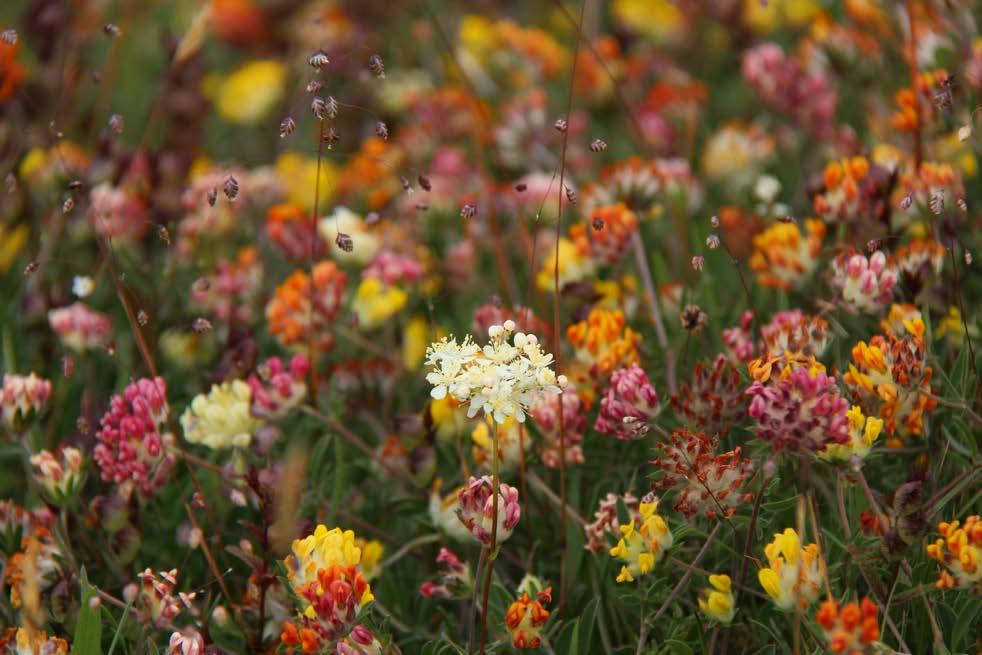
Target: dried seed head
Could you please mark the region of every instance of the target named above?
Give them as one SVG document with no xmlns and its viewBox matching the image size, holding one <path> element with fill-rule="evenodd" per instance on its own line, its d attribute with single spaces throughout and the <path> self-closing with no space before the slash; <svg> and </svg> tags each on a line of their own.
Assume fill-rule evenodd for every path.
<svg viewBox="0 0 982 655">
<path fill-rule="evenodd" d="M 157 230 L 158 236 L 163 242 L 169 246 L 171 245 L 171 241 L 168 229 L 163 225 L 159 225 Z"/>
<path fill-rule="evenodd" d="M 378 137 L 387 142 L 389 136 L 389 132 L 387 127 L 385 123 L 381 121 L 377 121 L 375 124 L 375 132 Z"/>
<path fill-rule="evenodd" d="M 961 197 L 956 200 L 959 207 L 962 212 L 967 212 L 967 204 L 966 200 L 962 197 Z"/>
<path fill-rule="evenodd" d="M 704 257 L 701 255 L 697 255 L 692 257 L 691 262 L 692 267 L 694 271 L 700 272 L 703 270 L 705 261 Z"/>
<path fill-rule="evenodd" d="M 210 206 L 213 207 L 215 206 L 217 199 L 217 189 L 213 187 L 208 191 L 207 196 L 207 201 Z"/>
<path fill-rule="evenodd" d="M 108 127 L 115 133 L 120 135 L 123 131 L 125 122 L 123 116 L 119 114 L 112 114 L 108 120 Z"/>
<path fill-rule="evenodd" d="M 202 334 L 211 330 L 213 325 L 206 318 L 200 317 L 193 320 L 192 327 L 193 331 L 198 334 Z"/>
<path fill-rule="evenodd" d="M 321 49 L 319 49 L 311 55 L 308 61 L 309 65 L 316 70 L 320 70 L 321 68 L 330 64 L 330 60 L 327 54 Z"/>
<path fill-rule="evenodd" d="M 557 118 L 554 124 L 554 128 L 561 133 L 567 132 L 568 127 L 567 120 L 564 118 Z"/>
<path fill-rule="evenodd" d="M 515 185 L 515 187 L 516 191 L 520 193 L 525 192 L 527 189 L 527 184 L 525 183 L 519 183 Z"/>
<path fill-rule="evenodd" d="M 709 249 L 714 250 L 720 247 L 720 239 L 716 234 L 712 234 L 707 237 L 706 241 L 706 245 Z"/>
<path fill-rule="evenodd" d="M 223 183 L 223 192 L 229 201 L 235 201 L 239 193 L 240 188 L 238 183 L 234 176 L 229 175 Z"/>
<path fill-rule="evenodd" d="M 324 133 L 323 138 L 324 142 L 326 143 L 329 150 L 333 148 L 339 141 L 339 135 L 334 127 L 329 127 L 327 131 Z"/>
<path fill-rule="evenodd" d="M 963 260 L 966 266 L 972 265 L 973 261 L 973 256 L 970 251 L 964 249 L 963 254 Z"/>
<path fill-rule="evenodd" d="M 604 151 L 608 148 L 606 142 L 598 138 L 593 140 L 590 144 L 590 150 L 595 153 Z"/>
<path fill-rule="evenodd" d="M 349 253 L 353 251 L 354 245 L 351 236 L 345 233 L 338 232 L 335 241 L 336 245 L 343 251 Z"/>
<path fill-rule="evenodd" d="M 296 124 L 293 118 L 288 116 L 281 121 L 279 129 L 279 135 L 281 139 L 285 138 L 293 133 L 296 128 Z"/>
<path fill-rule="evenodd" d="M 79 417 L 76 422 L 76 428 L 80 433 L 84 434 L 88 434 L 90 431 L 90 425 L 85 417 Z"/>
<path fill-rule="evenodd" d="M 462 208 L 460 214 L 462 218 L 467 219 L 471 219 L 475 217 L 478 209 L 476 204 L 472 202 L 467 202 Z"/>
<path fill-rule="evenodd" d="M 15 45 L 18 41 L 18 34 L 16 30 L 12 29 L 4 30 L 0 36 L 0 40 L 5 44 L 10 45 Z"/>
<path fill-rule="evenodd" d="M 316 80 L 312 80 L 307 83 L 306 89 L 307 94 L 315 94 L 324 86 L 321 82 Z"/>
<path fill-rule="evenodd" d="M 111 23 L 108 23 L 103 26 L 103 32 L 108 36 L 112 37 L 116 37 L 120 36 L 122 32 L 116 25 Z"/>
<path fill-rule="evenodd" d="M 400 176 L 400 181 L 402 186 L 405 191 L 410 193 L 413 191 L 410 180 L 404 176 Z"/>
<path fill-rule="evenodd" d="M 327 117 L 327 106 L 326 101 L 322 98 L 316 96 L 312 99 L 311 106 L 311 111 L 316 119 L 322 121 Z"/>
<path fill-rule="evenodd" d="M 326 111 L 327 116 L 333 120 L 337 117 L 339 110 L 339 104 L 333 96 L 328 96 L 325 101 Z"/>
<path fill-rule="evenodd" d="M 708 321 L 708 315 L 699 307 L 695 305 L 687 305 L 680 314 L 681 323 L 684 330 L 693 333 L 699 332 L 705 326 Z"/>
<path fill-rule="evenodd" d="M 944 196 L 943 192 L 935 192 L 931 194 L 929 201 L 929 208 L 932 213 L 939 216 L 944 210 Z"/>
<path fill-rule="evenodd" d="M 24 271 L 24 275 L 30 275 L 36 272 L 40 268 L 40 264 L 37 260 L 33 260 L 27 264 Z"/>
<path fill-rule="evenodd" d="M 602 231 L 605 225 L 604 221 L 601 217 L 597 216 L 592 218 L 592 226 L 595 231 Z"/>
<path fill-rule="evenodd" d="M 576 192 L 568 186 L 564 185 L 565 193 L 568 201 L 572 204 L 576 204 L 578 199 Z"/>
<path fill-rule="evenodd" d="M 380 55 L 376 54 L 372 54 L 369 58 L 369 69 L 378 79 L 384 79 L 385 77 L 384 63 Z"/>
<path fill-rule="evenodd" d="M 426 175 L 420 174 L 417 179 L 419 184 L 424 190 L 428 192 L 432 190 L 432 185 L 430 179 Z"/>
<path fill-rule="evenodd" d="M 959 140 L 963 142 L 968 140 L 971 136 L 972 132 L 972 127 L 969 125 L 963 125 L 958 129 L 957 134 Z"/>
<path fill-rule="evenodd" d="M 70 355 L 66 355 L 62 357 L 61 365 L 62 363 L 62 370 L 64 377 L 71 378 L 74 372 L 75 366 L 75 361 Z"/>
<path fill-rule="evenodd" d="M 718 229 L 720 224 L 720 220 L 719 220 L 718 216 L 714 215 L 710 218 L 710 223 L 712 228 L 714 229 Z"/>
<path fill-rule="evenodd" d="M 778 220 L 779 222 L 787 224 L 790 223 L 794 223 L 795 221 L 794 217 L 793 217 L 789 215 L 784 215 L 786 216 L 779 217 Z"/>
<path fill-rule="evenodd" d="M 63 202 L 62 207 L 63 214 L 67 215 L 67 214 L 71 213 L 75 206 L 75 202 L 73 196 L 66 196 Z"/>
<path fill-rule="evenodd" d="M 880 247 L 880 241 L 876 239 L 871 239 L 866 243 L 867 250 L 870 254 L 875 253 Z"/>
<path fill-rule="evenodd" d="M 149 322 L 149 316 L 144 309 L 140 309 L 137 313 L 137 321 L 140 326 L 146 326 Z"/>
<path fill-rule="evenodd" d="M 906 211 L 912 206 L 913 200 L 911 195 L 907 193 L 901 200 L 899 206 L 901 210 Z"/>
</svg>

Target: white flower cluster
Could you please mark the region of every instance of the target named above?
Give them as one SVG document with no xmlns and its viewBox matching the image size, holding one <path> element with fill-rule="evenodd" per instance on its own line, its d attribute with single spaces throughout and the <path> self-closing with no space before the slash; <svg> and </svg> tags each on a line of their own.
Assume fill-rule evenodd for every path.
<svg viewBox="0 0 982 655">
<path fill-rule="evenodd" d="M 490 340 L 482 349 L 468 335 L 461 344 L 452 338 L 433 343 L 428 347 L 426 364 L 431 370 L 426 378 L 434 387 L 431 392 L 432 398 L 441 399 L 449 395 L 463 403 L 469 403 L 468 417 L 473 418 L 480 409 L 497 423 L 503 423 L 509 416 L 524 423 L 526 410 L 538 394 L 545 392 L 561 393 L 567 382 L 565 376 L 556 376 L 551 367 L 553 356 L 543 352 L 535 335 L 515 331 L 515 323 L 509 319 L 502 325 L 493 325 L 488 329 Z"/>
</svg>

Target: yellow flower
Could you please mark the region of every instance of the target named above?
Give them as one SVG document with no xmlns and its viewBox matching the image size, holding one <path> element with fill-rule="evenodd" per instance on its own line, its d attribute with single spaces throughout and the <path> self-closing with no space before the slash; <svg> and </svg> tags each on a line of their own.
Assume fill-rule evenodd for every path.
<svg viewBox="0 0 982 655">
<path fill-rule="evenodd" d="M 746 23 L 754 30 L 760 33 L 770 33 L 784 26 L 793 27 L 801 27 L 812 21 L 821 11 L 821 7 L 813 0 L 769 0 L 765 2 L 758 0 L 744 0 L 743 4 L 744 10 L 743 16 Z"/>
<path fill-rule="evenodd" d="M 709 582 L 712 588 L 705 588 L 701 591 L 698 603 L 700 610 L 710 618 L 724 624 L 729 624 L 732 620 L 735 612 L 734 599 L 732 593 L 730 576 L 721 574 L 714 574 L 709 576 Z"/>
<path fill-rule="evenodd" d="M 313 534 L 303 539 L 294 540 L 291 551 L 284 562 L 288 572 L 288 578 L 295 589 L 299 589 L 308 582 L 317 580 L 317 570 L 327 570 L 334 566 L 348 567 L 360 565 L 362 556 L 362 549 L 357 546 L 354 532 L 350 530 L 343 531 L 336 527 L 330 530 L 320 523 L 316 528 Z M 360 602 L 366 603 L 373 599 L 370 589 L 366 589 Z"/>
<path fill-rule="evenodd" d="M 536 278 L 538 288 L 543 291 L 553 291 L 555 286 L 554 276 L 558 249 L 559 270 L 559 289 L 561 290 L 566 284 L 583 280 L 591 276 L 594 271 L 594 262 L 570 240 L 565 238 L 561 238 L 557 248 L 550 248 L 543 265 Z"/>
<path fill-rule="evenodd" d="M 610 551 L 611 556 L 625 562 L 616 578 L 617 582 L 630 582 L 640 575 L 646 575 L 663 556 L 665 552 L 673 544 L 673 536 L 667 524 L 661 516 L 656 513 L 658 501 L 641 502 L 639 507 L 640 517 L 639 526 L 633 518 L 628 524 L 619 526 L 622 537 Z"/>
<path fill-rule="evenodd" d="M 613 16 L 621 23 L 632 30 L 658 42 L 675 41 L 680 37 L 680 31 L 684 26 L 684 16 L 678 7 L 669 0 L 614 0 L 611 9 Z"/>
<path fill-rule="evenodd" d="M 788 290 L 800 287 L 814 270 L 818 262 L 818 257 L 826 230 L 824 222 L 814 219 L 805 219 L 806 235 L 802 233 L 797 223 L 775 223 L 753 238 L 754 252 L 749 263 L 750 268 L 757 273 L 759 280 L 764 286 Z"/>
<path fill-rule="evenodd" d="M 821 580 L 825 566 L 820 556 L 817 544 L 810 544 L 802 549 L 798 535 L 795 530 L 788 528 L 783 532 L 775 534 L 775 539 L 764 548 L 769 565 L 758 572 L 759 582 L 778 608 L 786 611 L 793 609 L 796 598 L 803 609 L 816 600 L 819 594 Z"/>
<path fill-rule="evenodd" d="M 356 538 L 355 543 L 361 550 L 360 566 L 366 580 L 370 581 L 377 577 L 382 569 L 382 560 L 385 550 L 384 544 L 377 540 L 373 540 L 367 541 L 360 538 Z"/>
<path fill-rule="evenodd" d="M 402 349 L 402 361 L 408 371 L 414 371 L 419 368 L 425 356 L 426 349 L 431 341 L 429 324 L 425 317 L 417 315 L 411 318 L 403 330 Z"/>
<path fill-rule="evenodd" d="M 225 120 L 240 124 L 256 124 L 266 117 L 282 98 L 287 75 L 287 66 L 276 60 L 254 60 L 246 63 L 226 77 L 218 85 L 216 92 L 216 107 L 218 112 Z"/>
<path fill-rule="evenodd" d="M 979 594 L 982 588 L 982 521 L 977 514 L 967 518 L 963 527 L 958 520 L 939 523 L 939 531 L 942 537 L 926 547 L 927 555 L 946 566 L 935 585 L 941 589 L 963 588 L 970 589 Z"/>
<path fill-rule="evenodd" d="M 252 396 L 250 387 L 243 380 L 235 380 L 213 385 L 207 394 L 200 394 L 194 398 L 181 418 L 181 424 L 187 440 L 191 443 L 200 443 L 214 449 L 246 448 L 250 445 L 253 434 L 263 423 L 251 415 L 251 404 Z"/>
<path fill-rule="evenodd" d="M 445 397 L 440 399 L 431 399 L 428 405 L 427 412 L 425 419 L 426 425 L 434 430 L 438 441 L 447 442 L 452 440 L 463 432 L 474 421 L 467 418 L 467 407 L 449 394 Z"/>
<path fill-rule="evenodd" d="M 884 423 L 882 419 L 870 416 L 866 417 L 859 406 L 852 406 L 847 414 L 849 425 L 850 442 L 846 444 L 830 444 L 818 455 L 822 460 L 848 462 L 854 454 L 863 460 L 870 451 L 873 444 L 880 435 Z"/>
<path fill-rule="evenodd" d="M 11 228 L 0 224 L 0 273 L 4 272 L 8 269 L 22 249 L 26 241 L 29 231 L 27 224 L 21 224 Z"/>
<path fill-rule="evenodd" d="M 531 440 L 521 434 L 521 426 L 513 417 L 509 417 L 503 422 L 495 426 L 498 431 L 498 460 L 504 470 L 512 470 L 519 465 L 522 456 L 523 446 L 527 449 Z M 471 434 L 472 452 L 475 466 L 488 469 L 491 459 L 492 445 L 490 429 L 486 421 L 479 421 Z"/>
<path fill-rule="evenodd" d="M 313 207 L 315 186 L 317 181 L 317 160 L 291 151 L 280 155 L 275 162 L 275 169 L 279 179 L 284 188 L 287 201 L 299 205 L 309 212 Z M 322 160 L 321 165 L 319 197 L 319 203 L 321 207 L 327 206 L 333 196 L 338 176 L 337 167 L 329 161 Z"/>
<path fill-rule="evenodd" d="M 387 285 L 382 281 L 374 277 L 363 278 L 356 291 L 353 308 L 358 317 L 360 327 L 366 329 L 372 329 L 384 323 L 405 307 L 408 301 L 408 294 L 397 285 Z"/>
</svg>

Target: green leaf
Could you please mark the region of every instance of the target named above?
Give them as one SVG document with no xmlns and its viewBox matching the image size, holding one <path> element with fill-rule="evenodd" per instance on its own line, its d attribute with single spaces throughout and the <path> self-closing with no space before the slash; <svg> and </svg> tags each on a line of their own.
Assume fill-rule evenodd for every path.
<svg viewBox="0 0 982 655">
<path fill-rule="evenodd" d="M 684 642 L 678 640 L 670 639 L 664 642 L 663 645 L 669 649 L 675 655 L 693 655 L 693 651 L 691 647 Z"/>
<path fill-rule="evenodd" d="M 73 641 L 73 652 L 77 655 L 102 655 L 101 645 L 102 627 L 98 606 L 93 607 L 90 603 L 91 599 L 97 596 L 97 590 L 89 584 L 86 571 L 84 566 L 81 571 L 81 604 L 76 625 Z"/>
<path fill-rule="evenodd" d="M 586 606 L 581 614 L 579 622 L 579 643 L 582 643 L 588 652 L 592 652 L 592 645 L 593 631 L 596 619 L 597 605 L 600 599 L 594 598 Z"/>
</svg>

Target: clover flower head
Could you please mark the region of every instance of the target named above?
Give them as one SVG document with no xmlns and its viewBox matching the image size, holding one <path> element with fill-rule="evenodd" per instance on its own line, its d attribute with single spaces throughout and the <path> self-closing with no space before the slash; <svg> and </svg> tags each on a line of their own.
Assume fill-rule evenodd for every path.
<svg viewBox="0 0 982 655">
<path fill-rule="evenodd" d="M 551 601 L 551 586 L 547 588 L 538 592 L 535 599 L 531 599 L 528 593 L 524 593 L 510 605 L 506 613 L 505 624 L 511 636 L 513 647 L 520 649 L 535 649 L 541 645 L 541 630 L 551 613 L 543 606 Z"/>
<path fill-rule="evenodd" d="M 583 401 L 570 384 L 561 395 L 549 392 L 540 394 L 532 404 L 529 411 L 541 433 L 543 438 L 540 448 L 540 456 L 544 465 L 550 468 L 558 468 L 564 454 L 566 465 L 579 465 L 585 461 L 582 447 L 583 435 L 586 425 L 586 411 Z"/>
<path fill-rule="evenodd" d="M 39 377 L 33 372 L 26 376 L 11 374 L 4 374 L 2 385 L 0 389 L 0 423 L 9 430 L 19 431 L 33 418 L 43 413 L 51 396 L 52 386 L 50 381 Z"/>
<path fill-rule="evenodd" d="M 626 319 L 622 311 L 599 308 L 593 308 L 585 319 L 567 327 L 567 338 L 575 349 L 575 362 L 588 370 L 590 383 L 598 387 L 604 385 L 613 371 L 618 368 L 628 367 L 639 362 L 638 346 L 641 340 L 641 335 L 626 326 Z"/>
<path fill-rule="evenodd" d="M 630 247 L 632 237 L 638 228 L 637 215 L 622 202 L 613 205 L 596 207 L 591 213 L 589 221 L 575 224 L 570 229 L 570 237 L 580 251 L 586 250 L 592 259 L 602 265 L 613 265 L 622 259 Z"/>
<path fill-rule="evenodd" d="M 191 299 L 204 312 L 222 322 L 249 322 L 252 318 L 253 306 L 261 287 L 263 271 L 258 251 L 255 247 L 248 247 L 240 250 L 234 262 L 220 258 L 213 273 L 203 278 L 204 283 L 196 283 L 192 286 Z"/>
<path fill-rule="evenodd" d="M 823 175 L 824 188 L 821 193 L 816 194 L 813 200 L 813 207 L 817 215 L 827 222 L 832 223 L 838 221 L 855 221 L 866 215 L 869 211 L 875 188 L 869 162 L 865 157 L 858 156 L 832 161 L 826 165 Z"/>
<path fill-rule="evenodd" d="M 205 651 L 205 644 L 203 636 L 196 630 L 192 628 L 187 628 L 181 631 L 174 631 L 169 638 L 168 646 L 167 655 L 204 655 Z"/>
<path fill-rule="evenodd" d="M 59 337 L 64 345 L 78 353 L 82 353 L 90 349 L 101 347 L 106 343 L 112 331 L 112 322 L 109 316 L 91 309 L 82 302 L 77 302 L 65 307 L 49 310 L 48 315 L 49 323 L 52 329 Z"/>
<path fill-rule="evenodd" d="M 841 253 L 831 264 L 832 271 L 831 284 L 837 291 L 842 301 L 848 306 L 867 313 L 877 314 L 889 303 L 894 293 L 898 277 L 897 270 L 887 264 L 886 254 L 879 250 L 868 257 L 860 253 Z"/>
<path fill-rule="evenodd" d="M 149 616 L 154 625 L 161 627 L 166 626 L 184 610 L 194 611 L 193 601 L 196 597 L 196 593 L 175 592 L 177 587 L 178 569 L 172 569 L 168 571 L 155 571 L 147 568 L 137 575 L 139 582 L 135 599 L 135 603 Z"/>
<path fill-rule="evenodd" d="M 735 613 L 735 606 L 731 586 L 731 580 L 729 576 L 724 574 L 713 574 L 708 576 L 710 587 L 702 589 L 699 594 L 698 603 L 699 609 L 711 620 L 727 625 L 731 622 Z"/>
<path fill-rule="evenodd" d="M 205 445 L 212 449 L 247 448 L 251 443 L 253 434 L 263 423 L 252 415 L 252 392 L 249 384 L 241 380 L 235 380 L 213 385 L 207 394 L 198 394 L 181 417 L 181 424 L 187 440 L 191 443 Z"/>
<path fill-rule="evenodd" d="M 420 588 L 421 595 L 427 598 L 458 599 L 465 599 L 471 597 L 473 581 L 469 567 L 460 560 L 458 556 L 447 548 L 441 547 L 436 562 L 440 567 L 439 583 L 431 581 L 424 582 Z"/>
<path fill-rule="evenodd" d="M 673 544 L 673 536 L 665 520 L 657 513 L 658 499 L 646 498 L 641 501 L 638 508 L 639 518 L 630 520 L 628 524 L 619 526 L 621 536 L 616 546 L 610 549 L 610 555 L 623 563 L 616 582 L 632 582 L 636 577 L 648 574 Z"/>
<path fill-rule="evenodd" d="M 308 358 L 303 354 L 296 354 L 286 363 L 278 357 L 272 357 L 263 362 L 246 381 L 251 391 L 251 411 L 253 416 L 260 418 L 277 419 L 287 415 L 301 402 L 307 393 L 306 380 L 310 365 Z"/>
<path fill-rule="evenodd" d="M 724 329 L 722 333 L 722 342 L 734 360 L 738 362 L 748 362 L 753 358 L 757 350 L 753 333 L 753 325 L 755 318 L 754 311 L 746 310 L 741 316 L 739 324 L 730 328 Z"/>
<path fill-rule="evenodd" d="M 83 479 L 83 472 L 84 456 L 80 450 L 71 446 L 61 448 L 56 454 L 44 449 L 31 456 L 30 460 L 33 470 L 33 475 L 40 488 L 46 492 L 48 498 L 57 501 L 63 500 L 71 496 L 80 486 Z"/>
<path fill-rule="evenodd" d="M 88 216 L 93 227 L 99 234 L 117 241 L 136 242 L 143 238 L 149 230 L 151 221 L 147 220 L 147 206 L 145 200 L 132 189 L 125 186 L 114 186 L 106 181 L 95 186 L 90 190 Z"/>
<path fill-rule="evenodd" d="M 927 287 L 928 283 L 938 278 L 942 271 L 946 252 L 942 244 L 932 239 L 916 239 L 896 249 L 892 255 L 890 265 L 898 271 L 902 288 L 912 291 L 914 296 L 921 290 Z"/>
<path fill-rule="evenodd" d="M 758 571 L 758 578 L 761 585 L 777 607 L 784 611 L 793 610 L 796 600 L 804 610 L 817 599 L 820 591 L 825 564 L 820 555 L 817 544 L 812 543 L 802 548 L 797 531 L 787 527 L 782 533 L 775 534 L 774 540 L 765 546 L 766 566 Z"/>
<path fill-rule="evenodd" d="M 638 214 L 645 215 L 650 211 L 665 187 L 665 175 L 656 161 L 644 161 L 636 157 L 630 157 L 601 169 L 598 182 L 587 186 L 583 193 L 584 211 L 592 213 L 594 209 L 606 206 L 613 206 L 622 203 L 629 209 Z"/>
<path fill-rule="evenodd" d="M 570 239 L 563 237 L 557 243 L 553 242 L 554 247 L 546 249 L 547 254 L 536 277 L 536 285 L 540 291 L 555 291 L 555 272 L 558 259 L 558 268 L 559 276 L 558 285 L 560 290 L 570 283 L 579 282 L 589 279 L 595 273 L 595 262 L 589 255 L 588 250 L 579 246 Z"/>
<path fill-rule="evenodd" d="M 749 263 L 750 268 L 756 273 L 761 284 L 765 286 L 785 290 L 800 288 L 816 268 L 826 228 L 822 221 L 814 219 L 806 219 L 804 234 L 795 222 L 774 224 L 753 238 L 754 252 Z"/>
<path fill-rule="evenodd" d="M 827 321 L 817 316 L 808 315 L 799 310 L 777 312 L 768 324 L 760 327 L 761 335 L 765 351 L 772 355 L 781 355 L 786 352 L 803 354 L 818 357 L 824 353 L 829 337 L 829 327 Z"/>
<path fill-rule="evenodd" d="M 127 386 L 122 394 L 113 396 L 108 410 L 102 417 L 93 456 L 100 469 L 102 479 L 119 484 L 132 484 L 147 497 L 165 482 L 174 465 L 175 457 L 167 450 L 173 441 L 173 435 L 161 432 L 170 410 L 166 401 L 166 385 L 162 377 L 140 379 Z"/>
<path fill-rule="evenodd" d="M 36 608 L 44 593 L 54 584 L 58 577 L 59 562 L 64 558 L 49 528 L 37 521 L 28 535 L 26 532 L 20 544 L 20 550 L 14 553 L 6 563 L 5 580 L 10 589 L 10 601 L 13 608 Z"/>
<path fill-rule="evenodd" d="M 942 537 L 926 547 L 928 557 L 941 563 L 943 567 L 936 585 L 939 589 L 969 589 L 976 593 L 982 592 L 982 519 L 977 515 L 968 516 L 963 526 L 958 520 L 939 523 L 938 530 Z"/>
<path fill-rule="evenodd" d="M 661 452 L 659 457 L 651 462 L 664 473 L 653 485 L 656 489 L 663 490 L 678 488 L 678 493 L 675 509 L 686 516 L 701 513 L 711 520 L 718 518 L 720 513 L 725 517 L 731 517 L 740 505 L 750 501 L 754 495 L 742 489 L 747 476 L 754 470 L 753 462 L 742 458 L 740 446 L 726 453 L 716 454 L 719 440 L 708 436 L 704 433 L 694 433 L 681 428 L 669 435 L 669 442 L 660 446 Z"/>
<path fill-rule="evenodd" d="M 608 388 L 601 402 L 601 407 L 594 428 L 598 432 L 616 437 L 622 440 L 638 439 L 644 435 L 644 429 L 637 429 L 658 414 L 660 407 L 659 398 L 646 373 L 637 364 L 632 366 L 615 370 L 611 375 Z"/>
<path fill-rule="evenodd" d="M 497 423 L 502 423 L 510 416 L 520 423 L 525 422 L 525 412 L 539 394 L 547 392 L 560 393 L 567 382 L 563 376 L 558 377 L 550 367 L 553 361 L 552 355 L 544 353 L 535 335 L 515 331 L 515 323 L 509 320 L 502 325 L 492 325 L 489 329 L 489 342 L 482 348 L 476 345 L 468 335 L 460 345 L 455 339 L 444 339 L 431 345 L 427 352 L 426 365 L 431 368 L 425 379 L 433 385 L 431 396 L 438 401 L 449 394 L 461 402 L 468 403 L 468 418 L 474 417 L 480 411 Z"/>
<path fill-rule="evenodd" d="M 375 278 L 381 281 L 386 285 L 393 285 L 399 283 L 413 283 L 418 281 L 423 277 L 424 268 L 415 258 L 388 250 L 381 250 L 363 271 L 363 278 Z"/>
<path fill-rule="evenodd" d="M 738 371 L 725 355 L 719 354 L 712 362 L 711 366 L 701 361 L 694 366 L 691 383 L 683 383 L 671 400 L 673 408 L 680 419 L 709 434 L 726 434 L 730 427 L 742 421 L 747 415 L 747 405 Z"/>
<path fill-rule="evenodd" d="M 796 366 L 785 379 L 770 380 L 766 385 L 757 379 L 746 392 L 752 398 L 748 414 L 757 421 L 756 436 L 769 444 L 776 451 L 786 451 L 792 453 L 812 453 L 821 451 L 830 444 L 847 444 L 850 440 L 847 412 L 850 404 L 840 395 L 834 379 L 822 371 Z"/>
<path fill-rule="evenodd" d="M 69 655 L 69 643 L 63 639 L 53 636 L 49 637 L 46 632 L 31 628 L 19 627 L 17 628 L 9 628 L 6 636 L 0 636 L 0 646 L 5 646 L 11 649 L 3 651 L 18 655 Z M 13 636 L 12 642 L 7 641 Z"/>
<path fill-rule="evenodd" d="M 866 596 L 859 603 L 853 602 L 841 606 L 836 600 L 827 600 L 822 603 L 816 615 L 816 620 L 820 625 L 829 649 L 834 655 L 871 655 L 878 651 L 880 633 L 878 618 L 878 607 Z"/>
<path fill-rule="evenodd" d="M 304 344 L 312 331 L 319 348 L 328 348 L 334 343 L 330 328 L 341 307 L 341 300 L 346 284 L 346 275 L 332 261 L 322 261 L 315 264 L 311 276 L 301 270 L 296 271 L 282 284 L 277 288 L 265 311 L 269 331 L 285 346 Z"/>
<path fill-rule="evenodd" d="M 458 494 L 456 512 L 459 519 L 477 541 L 485 545 L 492 544 L 492 532 L 496 521 L 497 525 L 496 543 L 500 545 L 510 537 L 520 518 L 521 513 L 518 490 L 504 482 L 499 484 L 497 517 L 494 517 L 494 499 L 492 478 L 488 476 L 477 478 L 472 476 Z"/>
</svg>

